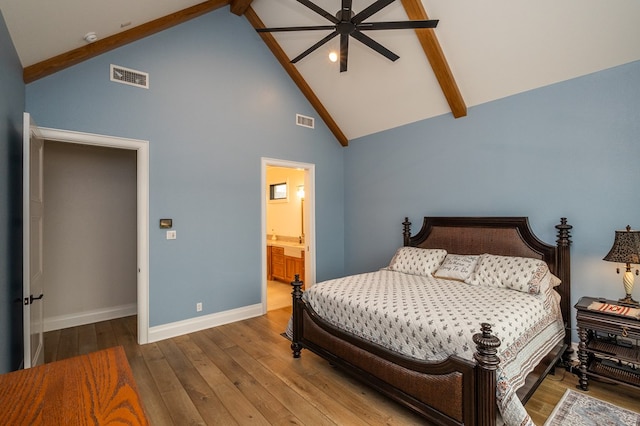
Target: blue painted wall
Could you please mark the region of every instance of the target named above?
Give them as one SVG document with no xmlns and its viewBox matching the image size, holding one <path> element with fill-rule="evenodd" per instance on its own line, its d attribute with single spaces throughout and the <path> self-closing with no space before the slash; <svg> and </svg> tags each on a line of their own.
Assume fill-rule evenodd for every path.
<svg viewBox="0 0 640 426">
<path fill-rule="evenodd" d="M 22 208 L 21 188 L 22 184 L 21 170 L 22 156 L 22 114 L 25 108 L 25 87 L 22 81 L 22 67 L 9 35 L 3 16 L 0 11 L 0 374 L 17 369 L 22 359 L 22 230 L 21 222 Z"/>
<path fill-rule="evenodd" d="M 620 298 L 623 284 L 613 265 L 601 260 L 611 246 L 614 230 L 629 224 L 640 229 L 640 198 L 634 187 L 640 175 L 636 160 L 640 151 L 640 62 L 633 63 L 471 108 L 468 117 L 457 120 L 445 115 L 355 140 L 344 150 L 321 123 L 314 132 L 291 125 L 295 112 L 316 115 L 246 21 L 223 9 L 91 60 L 26 86 L 27 108 L 43 126 L 150 140 L 151 160 L 151 326 L 193 317 L 193 301 L 203 300 L 206 314 L 260 302 L 260 156 L 316 163 L 317 279 L 376 269 L 386 264 L 401 241 L 402 219 L 409 215 L 416 231 L 423 215 L 529 215 L 533 230 L 548 243 L 556 240 L 554 225 L 565 215 L 573 226 L 573 304 L 582 294 Z M 108 79 L 109 63 L 149 72 L 151 89 L 147 91 L 111 83 Z M 160 217 L 173 217 L 179 237 L 168 243 L 155 225 Z M 640 283 L 633 294 L 640 300 Z"/>
<path fill-rule="evenodd" d="M 612 244 L 615 230 L 629 225 L 640 229 L 640 164 L 640 61 L 608 70 L 470 108 L 466 118 L 456 119 L 446 115 L 354 140 L 345 152 L 345 237 L 346 273 L 352 273 L 375 269 L 386 264 L 402 241 L 402 219 L 408 215 L 417 233 L 425 215 L 466 215 L 529 216 L 534 232 L 547 242 L 554 243 L 556 239 L 554 226 L 565 216 L 574 227 L 572 253 L 572 305 L 583 295 L 623 297 L 622 277 L 614 272 L 617 265 L 602 261 Z M 640 279 L 633 294 L 640 301 Z"/>
<path fill-rule="evenodd" d="M 343 149 L 321 121 L 311 130 L 295 125 L 295 114 L 317 115 L 247 21 L 232 14 L 224 8 L 179 26 L 118 49 L 28 85 L 26 90 L 27 108 L 40 126 L 141 139 L 150 141 L 150 325 L 154 326 L 195 317 L 195 302 L 203 301 L 203 315 L 261 303 L 261 156 L 316 164 L 316 230 L 317 280 L 341 276 L 344 272 Z M 109 81 L 110 63 L 149 73 L 150 90 L 146 90 Z M 172 218 L 178 239 L 168 242 L 158 224 L 159 218 Z"/>
</svg>

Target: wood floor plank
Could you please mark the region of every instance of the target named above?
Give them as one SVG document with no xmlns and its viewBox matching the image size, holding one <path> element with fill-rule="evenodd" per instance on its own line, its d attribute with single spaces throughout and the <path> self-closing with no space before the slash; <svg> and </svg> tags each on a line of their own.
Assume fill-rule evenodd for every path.
<svg viewBox="0 0 640 426">
<path fill-rule="evenodd" d="M 95 326 L 93 323 L 84 325 L 78 327 L 78 354 L 87 354 L 98 350 L 97 338 Z"/>
<path fill-rule="evenodd" d="M 131 334 L 125 322 L 121 319 L 118 319 L 109 321 L 109 325 L 116 338 L 116 343 L 124 348 L 126 354 L 139 390 L 145 412 L 151 425 L 168 426 L 174 424 L 168 408 L 142 355 L 141 346 L 139 346 Z"/>
<path fill-rule="evenodd" d="M 173 425 L 172 417 L 167 406 L 164 401 L 148 368 L 142 357 L 129 359 L 129 362 L 135 378 L 139 393 L 141 395 L 142 403 L 150 423 L 155 426 Z"/>
<path fill-rule="evenodd" d="M 182 339 L 174 339 L 157 342 L 160 348 L 194 404 L 207 424 L 239 424 L 229 411 L 213 389 L 214 388 L 225 397 L 227 392 L 220 392 L 221 385 L 219 381 L 209 383 L 200 373 L 193 363 L 203 359 L 205 355 L 198 351 L 188 337 Z M 233 406 L 232 411 L 241 413 L 241 420 L 245 422 L 255 420 L 257 424 L 266 424 L 254 407 L 231 392 L 227 399 Z M 187 348 L 187 355 L 182 351 L 182 347 Z M 213 367 L 209 364 L 208 369 Z"/>
<path fill-rule="evenodd" d="M 199 412 L 180 382 L 175 373 L 165 358 L 162 352 L 154 342 L 140 347 L 144 359 L 152 376 L 155 381 L 159 391 L 172 419 L 175 424 L 202 425 L 206 424 Z"/>
<path fill-rule="evenodd" d="M 118 345 L 117 337 L 113 329 L 111 321 L 100 321 L 102 322 L 95 323 L 96 341 L 98 349 L 104 349 L 116 346 Z"/>
<path fill-rule="evenodd" d="M 365 425 L 382 424 L 393 425 L 424 424 L 423 420 L 410 411 L 330 365 L 326 361 L 307 350 L 303 350 L 301 359 L 292 359 L 290 342 L 280 335 L 285 330 L 290 314 L 290 307 L 269 312 L 265 315 L 142 346 L 137 345 L 137 318 L 133 316 L 94 324 L 95 343 L 98 348 L 123 345 L 149 420 L 154 425 L 210 424 L 215 425 L 257 424 L 292 425 Z M 578 379 L 573 373 L 558 368 L 555 375 L 547 376 L 525 407 L 536 424 L 542 425 L 567 389 L 576 390 Z M 92 346 L 89 327 L 75 327 L 45 333 L 45 358 L 47 362 L 76 355 Z M 640 390 L 590 380 L 588 395 L 634 411 L 640 411 Z"/>
<path fill-rule="evenodd" d="M 78 337 L 78 327 L 73 327 L 69 328 L 61 329 L 59 344 L 58 343 L 57 359 L 59 360 L 66 359 L 79 354 Z"/>
<path fill-rule="evenodd" d="M 312 424 L 334 426 L 335 422 L 330 421 L 326 415 L 314 406 L 309 408 L 305 400 L 299 393 L 287 386 L 285 381 L 259 366 L 255 365 L 250 367 L 250 371 L 245 370 L 256 382 L 269 389 L 269 391 L 285 409 L 292 413 L 299 419 L 300 424 Z M 217 329 L 209 329 L 202 332 L 213 344 L 207 347 L 207 354 L 212 357 L 215 357 L 217 363 L 225 374 L 237 378 L 237 371 L 244 368 L 235 359 L 226 352 L 237 346 L 234 345 L 227 345 L 226 349 L 219 348 L 216 342 L 223 341 L 228 342 L 228 339 Z M 198 341 L 198 344 L 207 345 L 206 341 Z"/>
<path fill-rule="evenodd" d="M 247 368 L 254 366 L 257 359 L 261 365 L 269 369 L 270 373 L 274 374 L 289 387 L 293 388 L 296 392 L 321 411 L 332 421 L 339 425 L 341 421 L 350 424 L 367 424 L 364 419 L 354 412 L 352 405 L 357 405 L 356 400 L 351 399 L 352 394 L 348 394 L 341 398 L 335 398 L 335 394 L 327 394 L 321 391 L 309 380 L 308 370 L 296 368 L 301 364 L 291 357 L 286 357 L 271 355 L 280 352 L 290 352 L 286 349 L 288 345 L 286 340 L 282 338 L 283 344 L 278 345 L 284 350 L 280 351 L 271 344 L 265 344 L 258 335 L 254 335 L 252 330 L 243 322 L 239 322 L 230 327 L 222 327 L 218 329 L 225 335 L 221 338 L 235 341 L 238 346 L 244 345 L 243 349 L 247 351 L 249 359 L 253 359 L 252 363 L 247 363 Z M 249 372 L 253 375 L 259 374 L 263 370 L 255 368 Z M 380 424 L 382 418 L 377 418 L 373 424 Z M 233 359 L 240 359 L 240 353 L 236 353 Z"/>
<path fill-rule="evenodd" d="M 138 325 L 137 316 L 133 315 L 135 316 L 131 316 L 122 318 L 133 339 L 133 340 L 137 342 L 138 338 L 137 329 Z"/>
<path fill-rule="evenodd" d="M 249 402 L 255 406 L 269 423 L 274 425 L 297 424 L 304 424 L 283 405 L 277 397 L 270 392 L 271 389 L 280 387 L 284 384 L 278 381 L 273 377 L 266 378 L 247 372 L 238 356 L 230 356 L 229 351 L 235 348 L 235 346 L 222 350 L 206 336 L 206 333 L 202 332 L 190 335 L 191 339 L 197 346 L 201 353 L 217 364 L 222 372 L 244 396 Z"/>
<path fill-rule="evenodd" d="M 248 350 L 254 360 L 261 361 L 264 356 L 273 356 L 305 376 L 307 380 L 325 394 L 332 397 L 336 395 L 347 396 L 340 399 L 343 404 L 360 418 L 373 424 L 412 424 L 423 422 L 420 418 L 411 411 L 403 407 L 369 387 L 353 379 L 342 371 L 334 368 L 325 360 L 310 352 L 305 350 L 302 357 L 298 359 L 293 359 L 290 347 L 290 342 L 279 334 L 282 324 L 275 328 L 275 331 L 268 332 L 272 327 L 265 315 L 248 321 L 241 321 L 219 329 L 226 335 L 229 340 L 235 341 L 237 345 L 242 345 L 244 341 L 248 343 Z M 394 414 L 392 419 L 388 414 L 390 409 Z"/>
<path fill-rule="evenodd" d="M 55 330 L 44 333 L 44 357 L 45 363 L 57 361 L 57 352 L 60 338 L 61 330 Z"/>
<path fill-rule="evenodd" d="M 270 323 L 274 332 L 279 333 L 277 334 L 284 332 L 292 313 L 291 306 L 284 308 L 270 311 L 265 315 L 256 318 L 259 318 Z"/>
</svg>

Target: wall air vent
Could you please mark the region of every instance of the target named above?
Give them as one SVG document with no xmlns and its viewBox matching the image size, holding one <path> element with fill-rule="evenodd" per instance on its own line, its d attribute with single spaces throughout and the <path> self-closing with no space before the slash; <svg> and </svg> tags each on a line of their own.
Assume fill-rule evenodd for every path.
<svg viewBox="0 0 640 426">
<path fill-rule="evenodd" d="M 301 126 L 313 129 L 314 127 L 314 118 L 312 117 L 305 116 L 300 114 L 296 114 L 296 125 Z"/>
<path fill-rule="evenodd" d="M 142 72 L 111 64 L 110 69 L 110 77 L 111 81 L 117 82 L 130 85 L 137 87 L 149 89 L 149 74 Z"/>
</svg>

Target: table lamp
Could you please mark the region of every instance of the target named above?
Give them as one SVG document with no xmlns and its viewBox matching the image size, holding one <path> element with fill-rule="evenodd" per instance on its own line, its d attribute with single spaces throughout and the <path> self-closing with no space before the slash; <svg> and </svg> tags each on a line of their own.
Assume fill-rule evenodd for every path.
<svg viewBox="0 0 640 426">
<path fill-rule="evenodd" d="M 634 283 L 634 278 L 630 264 L 640 264 L 640 231 L 632 230 L 628 224 L 625 230 L 616 230 L 614 242 L 612 247 L 608 254 L 602 260 L 613 262 L 622 263 L 626 264 L 626 270 L 623 277 L 623 282 L 626 294 L 625 298 L 619 300 L 619 302 L 629 305 L 636 306 L 640 306 L 640 303 L 632 299 L 632 291 Z M 634 273 L 638 276 L 638 269 Z M 621 269 L 617 268 L 617 274 Z"/>
</svg>

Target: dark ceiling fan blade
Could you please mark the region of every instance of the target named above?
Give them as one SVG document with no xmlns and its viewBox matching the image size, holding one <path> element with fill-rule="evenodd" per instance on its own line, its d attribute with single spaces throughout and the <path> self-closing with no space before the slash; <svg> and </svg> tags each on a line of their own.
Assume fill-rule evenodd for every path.
<svg viewBox="0 0 640 426">
<path fill-rule="evenodd" d="M 334 31 L 309 48 L 293 59 L 292 58 L 291 63 L 296 63 L 317 49 L 335 37 L 339 34 L 337 31 Z"/>
<path fill-rule="evenodd" d="M 297 0 L 297 1 L 330 21 L 335 24 L 339 22 L 339 20 L 332 14 L 331 14 L 315 4 L 308 0 Z"/>
<path fill-rule="evenodd" d="M 340 39 L 340 72 L 344 72 L 347 71 L 348 54 L 349 44 L 349 34 L 341 34 Z"/>
<path fill-rule="evenodd" d="M 366 35 L 356 30 L 350 35 L 359 41 L 387 58 L 392 61 L 396 61 L 400 57 Z"/>
<path fill-rule="evenodd" d="M 342 0 L 342 5 L 341 10 L 342 12 L 341 17 L 346 20 L 350 20 L 351 19 L 352 1 L 353 0 Z"/>
<path fill-rule="evenodd" d="M 378 30 L 401 29 L 415 29 L 432 28 L 436 28 L 439 21 L 437 20 L 418 20 L 414 21 L 406 21 L 384 22 L 379 22 L 361 23 L 355 26 L 357 29 L 362 31 L 371 30 Z"/>
<path fill-rule="evenodd" d="M 355 24 L 359 24 L 360 23 L 371 16 L 390 4 L 396 0 L 379 0 L 377 1 L 355 15 L 351 21 Z"/>
<path fill-rule="evenodd" d="M 335 25 L 326 25 L 324 26 L 311 26 L 289 27 L 285 27 L 263 28 L 259 28 L 255 30 L 258 32 L 283 32 L 294 31 L 329 30 L 335 30 Z"/>
</svg>

